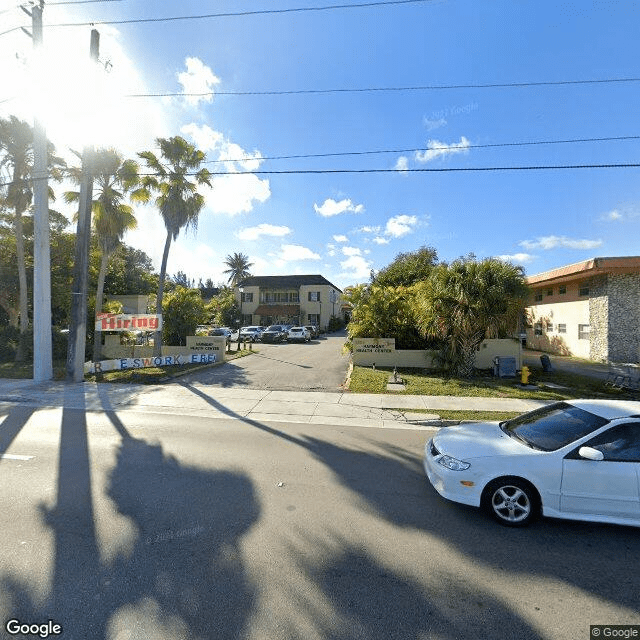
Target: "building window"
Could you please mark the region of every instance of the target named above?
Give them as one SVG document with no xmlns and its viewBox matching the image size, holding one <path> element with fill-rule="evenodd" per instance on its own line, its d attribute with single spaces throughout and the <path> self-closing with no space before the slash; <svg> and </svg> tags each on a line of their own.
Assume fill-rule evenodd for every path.
<svg viewBox="0 0 640 640">
<path fill-rule="evenodd" d="M 312 291 L 308 292 L 308 301 L 315 301 L 320 302 L 320 291 Z"/>
<path fill-rule="evenodd" d="M 553 331 L 553 324 L 551 323 L 547 323 L 546 328 L 547 333 L 552 333 Z"/>
<path fill-rule="evenodd" d="M 549 296 L 553 296 L 553 288 L 550 288 L 546 290 L 546 295 Z"/>
<path fill-rule="evenodd" d="M 558 333 L 566 333 L 566 324 L 559 324 L 558 323 L 557 328 Z"/>
<path fill-rule="evenodd" d="M 579 296 L 589 296 L 590 291 L 589 289 L 589 285 L 581 285 L 578 292 Z"/>
<path fill-rule="evenodd" d="M 319 314 L 308 314 L 307 319 L 308 317 L 308 324 L 310 325 L 319 326 L 320 322 L 320 318 Z"/>
<path fill-rule="evenodd" d="M 534 335 L 539 336 L 543 335 L 542 334 L 542 323 L 535 323 L 534 326 Z"/>
<path fill-rule="evenodd" d="M 245 292 L 241 293 L 241 301 L 244 302 L 253 302 L 253 294 L 252 292 L 250 293 Z"/>
<path fill-rule="evenodd" d="M 542 301 L 543 297 L 542 293 L 536 293 L 535 296 L 535 301 L 537 302 Z"/>
<path fill-rule="evenodd" d="M 567 293 L 567 290 L 566 285 L 560 285 L 558 288 L 558 293 L 559 295 L 563 295 Z"/>
<path fill-rule="evenodd" d="M 588 340 L 590 337 L 590 325 L 588 324 L 579 324 L 578 327 L 578 338 L 581 339 Z"/>
</svg>

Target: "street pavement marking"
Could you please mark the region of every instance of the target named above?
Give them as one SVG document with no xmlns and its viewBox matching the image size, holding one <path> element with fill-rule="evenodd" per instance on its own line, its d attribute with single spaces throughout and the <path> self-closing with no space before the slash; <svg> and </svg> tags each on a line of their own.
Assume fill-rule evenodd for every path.
<svg viewBox="0 0 640 640">
<path fill-rule="evenodd" d="M 10 454 L 2 454 L 1 456 L 0 454 L 0 459 L 15 460 L 24 461 L 28 461 L 34 458 L 34 456 L 29 456 Z"/>
</svg>

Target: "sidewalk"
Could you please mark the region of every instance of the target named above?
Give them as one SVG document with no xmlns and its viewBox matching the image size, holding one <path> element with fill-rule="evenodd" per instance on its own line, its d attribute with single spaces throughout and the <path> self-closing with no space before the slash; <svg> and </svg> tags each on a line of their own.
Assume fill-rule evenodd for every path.
<svg viewBox="0 0 640 640">
<path fill-rule="evenodd" d="M 438 396 L 413 396 L 407 395 L 280 391 L 224 388 L 176 382 L 163 385 L 129 385 L 55 382 L 35 383 L 31 380 L 6 380 L 0 380 L 0 405 L 5 403 L 44 407 L 58 407 L 96 411 L 112 411 L 129 410 L 153 413 L 178 412 L 182 415 L 224 419 L 233 418 L 263 422 L 284 422 L 308 424 L 386 428 L 430 428 L 442 426 L 436 411 L 447 409 L 526 412 L 548 403 L 540 400 Z M 413 413 L 414 410 L 425 410 L 433 413 Z"/>
</svg>

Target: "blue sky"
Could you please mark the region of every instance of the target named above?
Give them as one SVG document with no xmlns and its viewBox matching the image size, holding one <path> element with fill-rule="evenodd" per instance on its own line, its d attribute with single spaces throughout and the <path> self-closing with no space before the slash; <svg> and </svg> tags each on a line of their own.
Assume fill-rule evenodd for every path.
<svg viewBox="0 0 640 640">
<path fill-rule="evenodd" d="M 367 280 L 370 270 L 383 268 L 399 253 L 430 245 L 447 261 L 471 253 L 513 260 L 531 274 L 596 256 L 637 255 L 640 214 L 639 168 L 461 172 L 414 172 L 402 170 L 624 163 L 640 162 L 640 140 L 512 146 L 516 143 L 639 135 L 640 82 L 517 87 L 347 92 L 283 95 L 231 95 L 236 93 L 601 80 L 639 77 L 636 46 L 640 9 L 632 2 L 537 2 L 442 0 L 369 7 L 126 24 L 95 24 L 101 35 L 101 61 L 112 63 L 110 73 L 101 72 L 92 95 L 78 79 L 89 48 L 90 26 L 56 27 L 47 25 L 328 6 L 335 3 L 322 0 L 123 1 L 45 5 L 45 46 L 54 70 L 45 73 L 46 99 L 39 101 L 50 135 L 60 151 L 80 147 L 89 140 L 120 149 L 127 156 L 155 147 L 154 138 L 181 134 L 208 154 L 208 168 L 229 173 L 284 170 L 397 169 L 383 173 L 258 174 L 215 176 L 196 234 L 183 232 L 170 251 L 168 273 L 183 271 L 195 279 L 223 281 L 224 256 L 237 251 L 250 256 L 254 274 L 321 273 L 340 288 Z M 30 40 L 17 29 L 0 36 L 0 59 L 9 79 L 0 92 L 0 113 L 31 117 L 34 100 L 28 80 L 32 56 Z M 137 208 L 139 227 L 125 241 L 149 253 L 158 269 L 166 231 L 154 207 Z M 0 32 L 29 22 L 10 0 L 0 0 Z M 126 98 L 124 94 L 186 93 L 213 92 L 213 96 Z M 389 153 L 269 160 L 275 156 L 352 153 L 377 150 Z M 345 0 L 339 4 L 357 5 L 363 0 Z"/>
</svg>

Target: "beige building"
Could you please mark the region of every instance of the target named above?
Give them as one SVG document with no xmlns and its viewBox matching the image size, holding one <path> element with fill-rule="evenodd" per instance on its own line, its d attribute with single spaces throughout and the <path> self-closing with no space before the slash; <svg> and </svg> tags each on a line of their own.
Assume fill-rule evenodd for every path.
<svg viewBox="0 0 640 640">
<path fill-rule="evenodd" d="M 244 279 L 235 289 L 242 316 L 242 326 L 257 325 L 267 326 L 273 324 L 316 325 L 325 330 L 332 316 L 343 318 L 341 290 L 320 275 L 293 275 L 291 276 L 252 276 Z"/>
<path fill-rule="evenodd" d="M 564 355 L 572 355 L 603 362 L 640 363 L 640 256 L 595 258 L 528 277 L 527 281 L 534 292 L 527 308 L 527 347 Z"/>
</svg>

